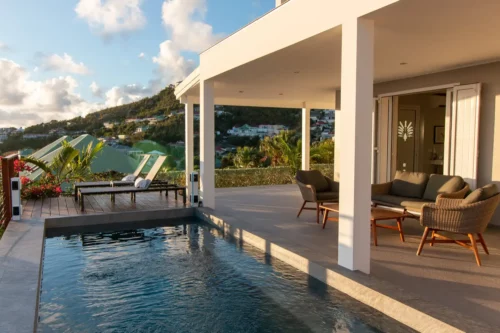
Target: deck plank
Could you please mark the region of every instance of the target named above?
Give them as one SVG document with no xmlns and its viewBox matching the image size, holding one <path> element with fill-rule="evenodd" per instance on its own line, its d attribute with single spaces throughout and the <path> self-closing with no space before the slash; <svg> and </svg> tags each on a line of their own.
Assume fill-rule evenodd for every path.
<svg viewBox="0 0 500 333">
<path fill-rule="evenodd" d="M 111 202 L 109 195 L 85 196 L 85 212 L 80 212 L 79 202 L 75 201 L 73 196 L 63 196 L 56 198 L 50 198 L 34 200 L 24 200 L 23 218 L 44 218 L 52 216 L 73 216 L 85 214 L 100 214 L 104 213 L 143 210 L 174 208 L 179 208 L 183 206 L 181 197 L 176 201 L 172 192 L 167 198 L 164 193 L 152 192 L 136 193 L 136 202 L 131 202 L 130 194 L 117 194 L 115 197 L 115 203 Z"/>
</svg>

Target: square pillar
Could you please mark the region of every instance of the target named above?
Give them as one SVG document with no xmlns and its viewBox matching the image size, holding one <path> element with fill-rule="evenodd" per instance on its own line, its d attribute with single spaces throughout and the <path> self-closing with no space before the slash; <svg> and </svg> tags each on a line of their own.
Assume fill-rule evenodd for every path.
<svg viewBox="0 0 500 333">
<path fill-rule="evenodd" d="M 202 80 L 200 83 L 200 199 L 203 203 L 203 207 L 215 208 L 215 129 L 214 90 L 214 86 L 213 81 L 206 81 Z"/>
<path fill-rule="evenodd" d="M 341 162 L 340 164 L 341 158 L 340 154 L 341 150 L 341 139 L 342 137 L 341 132 L 342 124 L 341 120 L 342 112 L 339 111 L 341 110 L 336 110 L 335 113 L 335 127 L 334 146 L 335 144 L 334 151 L 334 180 L 338 182 L 340 182 L 340 170 Z"/>
<path fill-rule="evenodd" d="M 310 109 L 306 107 L 304 102 L 304 106 L 302 109 L 302 152 L 301 156 L 302 160 L 302 170 L 310 170 Z"/>
<path fill-rule="evenodd" d="M 185 159 L 185 172 L 187 192 L 188 197 L 191 193 L 190 194 L 189 178 L 190 174 L 194 171 L 194 144 L 193 123 L 194 119 L 193 112 L 194 107 L 193 103 L 189 99 L 189 97 L 185 97 Z"/>
<path fill-rule="evenodd" d="M 351 19 L 342 24 L 341 91 L 342 128 L 339 133 L 342 137 L 342 148 L 340 152 L 340 168 L 342 172 L 340 184 L 340 195 L 338 264 L 351 270 L 358 270 L 368 274 L 370 270 L 370 243 L 371 239 L 370 224 L 371 194 L 371 148 L 373 88 L 374 64 L 374 22 L 366 19 Z"/>
</svg>

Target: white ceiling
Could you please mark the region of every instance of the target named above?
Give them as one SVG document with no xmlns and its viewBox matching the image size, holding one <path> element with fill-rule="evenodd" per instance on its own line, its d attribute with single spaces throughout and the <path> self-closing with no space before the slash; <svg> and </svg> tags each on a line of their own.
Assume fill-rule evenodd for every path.
<svg viewBox="0 0 500 333">
<path fill-rule="evenodd" d="M 365 16 L 375 21 L 375 83 L 446 70 L 478 63 L 500 60 L 500 42 L 497 36 L 500 31 L 500 20 L 492 13 L 500 13 L 500 0 L 484 0 L 479 3 L 468 0 L 403 0 Z M 304 101 L 313 107 L 333 108 L 335 90 L 340 88 L 341 27 L 337 27 L 223 74 L 215 78 L 215 86 L 216 104 L 240 104 L 250 105 L 291 106 L 300 107 Z M 193 87 L 187 94 L 197 96 L 199 92 L 197 87 Z M 408 65 L 399 65 L 402 61 Z"/>
</svg>

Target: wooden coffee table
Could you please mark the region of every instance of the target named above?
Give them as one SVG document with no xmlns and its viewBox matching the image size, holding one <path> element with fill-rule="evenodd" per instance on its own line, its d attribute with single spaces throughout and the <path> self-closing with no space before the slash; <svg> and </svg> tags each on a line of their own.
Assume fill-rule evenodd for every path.
<svg viewBox="0 0 500 333">
<path fill-rule="evenodd" d="M 373 241 L 375 246 L 378 246 L 377 239 L 377 228 L 382 228 L 396 230 L 399 232 L 401 241 L 403 242 L 405 241 L 404 234 L 402 226 L 402 222 L 405 217 L 412 217 L 412 215 L 405 212 L 397 211 L 379 207 L 371 207 L 371 227 L 373 235 Z M 339 213 L 339 203 L 329 203 L 320 205 L 320 208 L 323 212 L 323 229 L 324 229 L 328 220 L 337 221 L 338 223 L 338 216 L 334 217 L 330 217 L 328 216 L 330 212 Z M 383 224 L 376 223 L 381 220 L 396 220 L 398 226 L 394 226 Z"/>
</svg>

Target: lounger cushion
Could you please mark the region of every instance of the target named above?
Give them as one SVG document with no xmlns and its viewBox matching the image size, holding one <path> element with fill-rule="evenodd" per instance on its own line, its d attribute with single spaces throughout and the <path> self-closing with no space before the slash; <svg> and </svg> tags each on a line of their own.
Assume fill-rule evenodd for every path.
<svg viewBox="0 0 500 333">
<path fill-rule="evenodd" d="M 316 170 L 305 171 L 299 170 L 297 173 L 297 180 L 304 184 L 313 186 L 317 192 L 325 192 L 331 190 L 328 182 L 320 171 Z"/>
<path fill-rule="evenodd" d="M 414 211 L 420 211 L 423 204 L 428 203 L 433 201 L 409 197 L 405 197 L 390 195 L 379 194 L 372 197 L 372 201 L 378 204 L 386 205 L 390 206 L 401 207 Z"/>
<path fill-rule="evenodd" d="M 471 193 L 462 201 L 462 205 L 466 205 L 476 203 L 480 201 L 486 200 L 499 193 L 497 186 L 494 184 L 489 184 L 481 188 L 477 189 Z"/>
<path fill-rule="evenodd" d="M 462 177 L 458 176 L 449 176 L 445 175 L 431 174 L 423 196 L 423 199 L 435 201 L 438 195 L 444 193 L 451 193 L 456 192 L 460 190 L 464 187 L 464 181 Z"/>
<path fill-rule="evenodd" d="M 139 177 L 135 182 L 134 186 L 137 188 L 144 189 L 149 187 L 150 181 L 146 179 Z"/>
<path fill-rule="evenodd" d="M 412 172 L 401 171 L 397 171 L 393 182 L 391 188 L 391 195 L 404 197 L 417 198 L 422 198 L 428 181 L 429 177 L 426 173 Z"/>
<path fill-rule="evenodd" d="M 337 192 L 320 192 L 316 194 L 317 201 L 320 202 L 323 200 L 324 201 L 335 201 L 339 199 L 339 193 Z"/>
<path fill-rule="evenodd" d="M 136 178 L 135 175 L 131 174 L 126 176 L 121 180 L 124 181 L 131 181 L 131 182 L 135 181 Z"/>
</svg>

